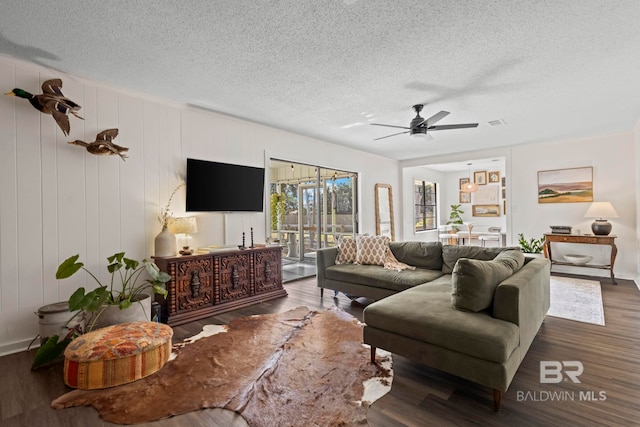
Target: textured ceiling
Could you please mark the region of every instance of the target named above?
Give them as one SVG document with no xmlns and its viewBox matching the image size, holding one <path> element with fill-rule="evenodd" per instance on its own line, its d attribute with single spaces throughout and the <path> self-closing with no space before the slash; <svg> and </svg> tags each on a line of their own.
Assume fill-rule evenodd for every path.
<svg viewBox="0 0 640 427">
<path fill-rule="evenodd" d="M 477 1 L 341 0 L 310 1 L 212 0 L 170 1 L 104 1 L 69 0 L 47 1 L 13 0 L 0 2 L 0 53 L 91 79 L 232 115 L 397 159 L 405 159 L 516 144 L 631 131 L 640 117 L 640 0 Z M 452 113 L 438 124 L 479 122 L 478 128 L 432 132 L 428 140 L 417 140 L 403 135 L 376 141 L 372 140 L 398 130 L 367 125 L 372 122 L 407 126 L 414 115 L 411 105 L 425 102 L 424 118 L 444 109 Z M 492 127 L 487 122 L 500 119 L 506 124 Z"/>
</svg>

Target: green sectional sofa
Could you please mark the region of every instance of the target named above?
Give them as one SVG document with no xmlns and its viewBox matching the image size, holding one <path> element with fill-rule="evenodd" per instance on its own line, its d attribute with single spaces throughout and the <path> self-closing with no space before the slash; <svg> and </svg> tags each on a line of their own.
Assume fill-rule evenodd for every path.
<svg viewBox="0 0 640 427">
<path fill-rule="evenodd" d="M 321 295 L 326 288 L 376 300 L 364 309 L 364 343 L 371 345 L 371 357 L 374 362 L 376 348 L 381 348 L 493 389 L 494 410 L 499 411 L 502 395 L 507 389 L 538 331 L 549 307 L 550 262 L 546 259 L 527 258 L 516 248 L 485 248 L 474 246 L 443 245 L 438 242 L 393 242 L 388 245 L 397 260 L 417 268 L 400 271 L 386 270 L 381 265 L 335 264 L 338 248 L 321 249 L 317 255 L 317 274 Z"/>
</svg>

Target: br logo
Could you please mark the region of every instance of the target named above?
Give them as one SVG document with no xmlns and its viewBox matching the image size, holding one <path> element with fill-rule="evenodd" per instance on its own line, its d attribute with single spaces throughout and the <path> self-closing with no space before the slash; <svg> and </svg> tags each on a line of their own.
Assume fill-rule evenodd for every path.
<svg viewBox="0 0 640 427">
<path fill-rule="evenodd" d="M 577 361 L 540 361 L 540 383 L 560 383 L 566 378 L 570 379 L 573 383 L 581 383 L 581 381 L 577 378 L 583 373 L 584 369 L 582 362 Z"/>
</svg>

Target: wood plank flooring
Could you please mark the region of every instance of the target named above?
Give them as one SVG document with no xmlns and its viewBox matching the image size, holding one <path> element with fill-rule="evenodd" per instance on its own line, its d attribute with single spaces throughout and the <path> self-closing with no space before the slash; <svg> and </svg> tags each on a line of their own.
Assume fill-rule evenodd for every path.
<svg viewBox="0 0 640 427">
<path fill-rule="evenodd" d="M 546 425 L 569 426 L 599 425 L 606 426 L 640 425 L 640 292 L 632 281 L 620 280 L 618 286 L 611 285 L 607 279 L 601 279 L 605 314 L 605 327 L 551 317 L 546 319 L 503 399 L 501 413 L 493 413 L 491 390 L 394 355 L 394 378 L 391 392 L 373 404 L 367 413 L 370 426 L 537 426 Z M 0 426 L 104 426 L 113 424 L 103 422 L 92 408 L 77 408 L 54 410 L 49 407 L 50 401 L 69 390 L 63 385 L 61 364 L 35 372 L 29 370 L 35 350 L 0 357 Z M 315 278 L 285 284 L 289 296 L 207 319 L 174 327 L 174 341 L 179 341 L 200 331 L 206 323 L 224 324 L 234 318 L 248 315 L 278 312 L 303 305 L 316 310 L 336 305 L 361 320 L 363 305 L 352 303 L 341 294 L 335 301 L 332 292 L 327 292 L 321 301 Z M 203 410 L 148 424 L 152 426 L 246 426 L 244 420 L 232 412 L 221 410 Z M 585 366 L 579 384 L 567 380 L 557 384 L 541 384 L 539 379 L 540 361 L 579 361 Z"/>
</svg>

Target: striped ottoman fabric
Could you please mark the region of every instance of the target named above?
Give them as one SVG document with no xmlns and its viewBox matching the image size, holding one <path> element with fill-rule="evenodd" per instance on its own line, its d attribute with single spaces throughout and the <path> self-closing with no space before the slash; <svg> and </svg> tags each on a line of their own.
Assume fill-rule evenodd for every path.
<svg viewBox="0 0 640 427">
<path fill-rule="evenodd" d="M 122 324 L 105 327 L 80 336 L 69 344 L 64 353 L 64 381 L 68 386 L 81 389 L 99 389 L 128 383 L 150 375 L 159 370 L 168 361 L 171 351 L 172 328 L 164 324 L 153 322 L 130 322 Z"/>
</svg>

